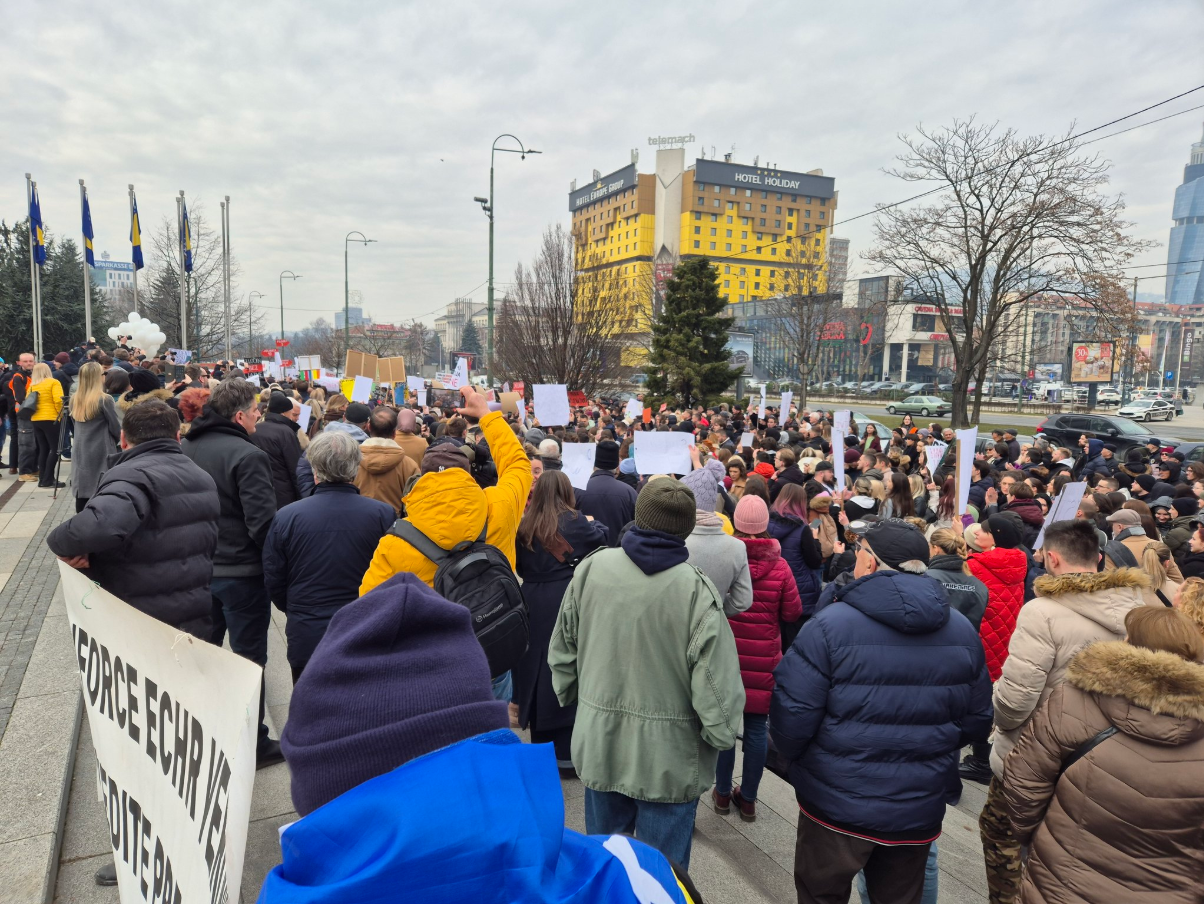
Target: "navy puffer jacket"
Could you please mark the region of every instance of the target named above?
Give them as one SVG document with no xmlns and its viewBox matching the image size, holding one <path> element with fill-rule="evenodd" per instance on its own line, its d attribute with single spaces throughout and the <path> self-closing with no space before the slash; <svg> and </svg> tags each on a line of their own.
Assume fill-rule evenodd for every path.
<svg viewBox="0 0 1204 904">
<path fill-rule="evenodd" d="M 776 748 L 789 764 L 789 776 L 802 811 L 819 822 L 877 840 L 922 842 L 939 836 L 947 802 L 960 791 L 956 768 L 957 752 L 969 742 L 986 740 L 992 723 L 991 685 L 979 636 L 965 616 L 949 607 L 942 584 L 927 576 L 883 570 L 848 583 L 808 621 L 777 669 L 769 723 Z"/>
<path fill-rule="evenodd" d="M 809 523 L 771 511 L 768 532 L 771 537 L 779 541 L 782 555 L 794 576 L 802 604 L 803 618 L 809 618 L 813 613 L 822 588 L 822 556 L 819 545 L 812 534 Z"/>
</svg>

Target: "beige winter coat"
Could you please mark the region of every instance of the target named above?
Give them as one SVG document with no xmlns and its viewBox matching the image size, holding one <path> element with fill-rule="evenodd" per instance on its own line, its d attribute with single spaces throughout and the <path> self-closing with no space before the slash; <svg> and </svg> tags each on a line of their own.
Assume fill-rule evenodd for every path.
<svg viewBox="0 0 1204 904">
<path fill-rule="evenodd" d="M 991 768 L 996 776 L 1002 778 L 1005 760 L 1025 724 L 1053 690 L 1065 680 L 1066 669 L 1073 657 L 1087 645 L 1100 640 L 1120 640 L 1125 636 L 1124 618 L 1129 610 L 1145 604 L 1144 593 L 1150 579 L 1138 569 L 1129 568 L 1112 571 L 1042 576 L 1033 583 L 1037 596 L 1021 608 L 1009 645 L 1009 654 L 993 690 L 995 730 L 992 736 Z"/>
<path fill-rule="evenodd" d="M 1204 667 L 1167 652 L 1145 650 L 1118 641 L 1091 645 L 1074 658 L 1066 672 L 1066 683 L 1055 691 L 1025 729 L 1007 761 L 1004 792 L 1018 840 L 1031 845 L 1019 901 L 1024 904 L 1196 904 L 1204 897 Z M 1118 731 L 1057 776 L 1065 760 L 1083 744 L 1113 725 Z"/>
</svg>

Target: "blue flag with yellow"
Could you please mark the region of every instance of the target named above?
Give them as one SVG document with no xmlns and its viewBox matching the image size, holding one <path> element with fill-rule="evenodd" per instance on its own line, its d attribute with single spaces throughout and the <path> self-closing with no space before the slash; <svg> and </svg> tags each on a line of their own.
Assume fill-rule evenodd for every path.
<svg viewBox="0 0 1204 904">
<path fill-rule="evenodd" d="M 183 250 L 185 272 L 192 272 L 193 268 L 193 262 L 189 216 L 187 210 L 186 203 L 182 201 L 182 221 L 180 237 L 181 246 Z"/>
<path fill-rule="evenodd" d="M 82 228 L 84 243 L 86 263 L 90 266 L 95 266 L 93 243 L 93 230 L 89 200 L 85 189 L 83 198 L 82 215 Z"/>
<path fill-rule="evenodd" d="M 143 269 L 144 265 L 140 232 L 139 216 L 135 197 L 131 191 L 131 222 L 130 239 L 132 247 L 132 259 L 135 270 Z"/>
<path fill-rule="evenodd" d="M 29 225 L 33 249 L 33 254 L 36 264 L 40 266 L 45 264 L 46 258 L 45 237 L 37 189 L 35 184 L 32 189 L 29 211 Z"/>
</svg>

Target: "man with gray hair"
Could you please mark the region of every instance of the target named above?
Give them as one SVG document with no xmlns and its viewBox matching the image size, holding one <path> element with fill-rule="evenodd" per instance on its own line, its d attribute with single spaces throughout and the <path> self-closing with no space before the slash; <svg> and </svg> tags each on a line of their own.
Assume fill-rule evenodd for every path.
<svg viewBox="0 0 1204 904">
<path fill-rule="evenodd" d="M 560 447 L 556 440 L 552 438 L 547 438 L 540 443 L 538 449 L 538 453 L 543 465 L 545 471 L 550 470 L 562 470 L 561 451 Z"/>
<path fill-rule="evenodd" d="M 391 505 L 361 495 L 355 483 L 362 456 L 360 445 L 346 432 L 322 432 L 310 443 L 307 453 L 316 487 L 313 494 L 281 510 L 272 525 L 263 549 L 263 571 L 267 590 L 274 604 L 286 614 L 287 656 L 295 684 L 337 611 L 358 597 L 358 586 L 379 541 L 391 527 L 397 514 Z"/>
</svg>

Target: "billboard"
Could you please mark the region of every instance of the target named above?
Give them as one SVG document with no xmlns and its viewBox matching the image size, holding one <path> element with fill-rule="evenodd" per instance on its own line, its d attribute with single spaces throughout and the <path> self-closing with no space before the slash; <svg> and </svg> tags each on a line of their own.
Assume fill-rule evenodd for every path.
<svg viewBox="0 0 1204 904">
<path fill-rule="evenodd" d="M 632 163 L 625 167 L 601 178 L 595 182 L 570 193 L 569 198 L 570 212 L 605 198 L 619 191 L 635 187 L 638 177 L 636 164 Z"/>
<path fill-rule="evenodd" d="M 698 159 L 695 164 L 694 177 L 695 183 L 779 192 L 786 192 L 825 199 L 835 197 L 834 178 L 779 170 L 768 167 L 755 167 L 712 160 Z"/>
<path fill-rule="evenodd" d="M 1038 381 L 1047 382 L 1061 382 L 1063 378 L 1063 374 L 1064 366 L 1062 362 L 1057 363 L 1037 364 L 1033 367 L 1032 374 L 1032 378 Z"/>
<path fill-rule="evenodd" d="M 821 328 L 820 335 L 820 343 L 823 345 L 834 345 L 843 344 L 846 338 L 845 322 L 841 321 L 832 321 L 830 322 L 825 322 Z"/>
<path fill-rule="evenodd" d="M 742 368 L 744 376 L 752 376 L 752 370 L 754 343 L 754 334 L 747 332 L 735 331 L 728 331 L 727 351 L 730 355 L 728 365 L 733 368 Z"/>
<path fill-rule="evenodd" d="M 1072 345 L 1070 383 L 1095 382 L 1105 383 L 1111 381 L 1114 361 L 1114 342 L 1079 342 Z"/>
<path fill-rule="evenodd" d="M 1194 341 L 1194 328 L 1189 326 L 1184 326 L 1182 336 L 1182 351 L 1181 368 L 1186 371 L 1190 371 L 1192 359 L 1192 353 Z"/>
</svg>

